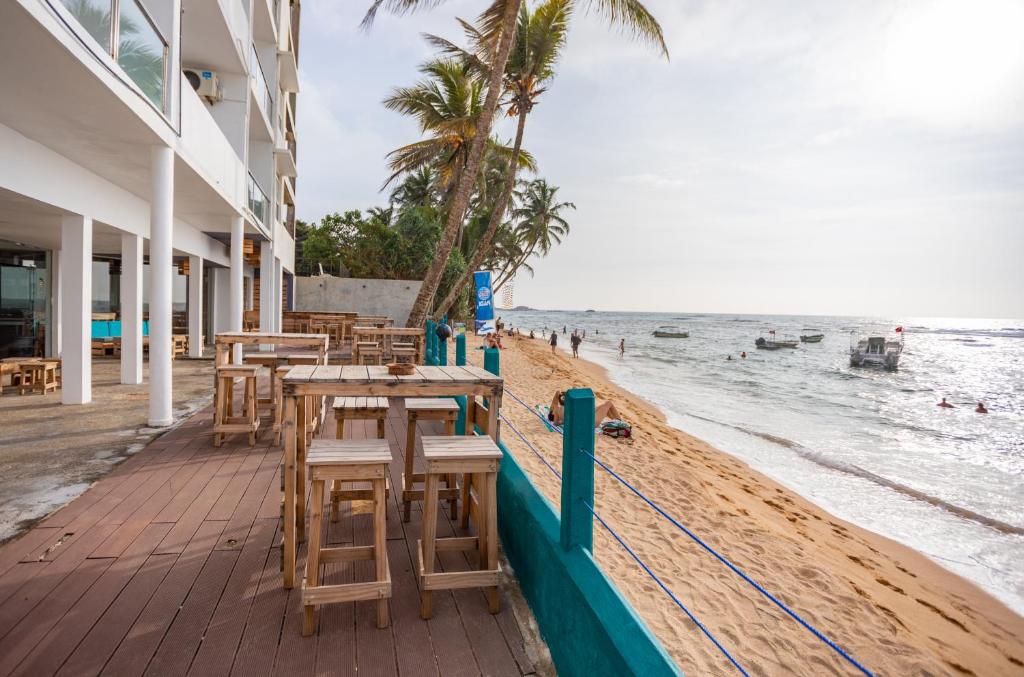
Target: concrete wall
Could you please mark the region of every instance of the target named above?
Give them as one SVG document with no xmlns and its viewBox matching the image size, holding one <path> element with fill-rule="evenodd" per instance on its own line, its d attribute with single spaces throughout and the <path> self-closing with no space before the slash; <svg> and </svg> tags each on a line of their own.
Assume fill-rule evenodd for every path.
<svg viewBox="0 0 1024 677">
<path fill-rule="evenodd" d="M 356 312 L 366 315 L 381 315 L 393 318 L 396 326 L 404 326 L 421 285 L 420 281 L 339 278 L 329 276 L 295 277 L 294 282 L 294 311 L 344 312 Z"/>
</svg>

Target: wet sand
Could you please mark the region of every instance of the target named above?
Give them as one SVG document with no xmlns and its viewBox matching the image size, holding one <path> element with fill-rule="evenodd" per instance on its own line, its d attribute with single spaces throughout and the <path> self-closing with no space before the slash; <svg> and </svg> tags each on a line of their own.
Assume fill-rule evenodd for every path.
<svg viewBox="0 0 1024 677">
<path fill-rule="evenodd" d="M 840 520 L 726 453 L 669 426 L 658 408 L 611 383 L 606 372 L 595 364 L 552 351 L 543 339 L 507 339 L 500 365 L 508 390 L 530 405 L 548 404 L 555 389 L 592 387 L 599 402 L 610 398 L 633 426 L 633 440 L 597 439 L 597 456 L 877 675 L 1024 675 L 1024 619 L 973 584 L 898 543 Z M 858 674 L 857 670 L 646 505 L 599 467 L 596 472 L 595 508 L 751 675 Z M 717 649 L 601 526 L 595 523 L 595 556 L 686 674 L 738 674 Z M 561 437 L 508 396 L 501 410 L 556 469 L 561 467 Z M 558 506 L 560 483 L 530 449 L 505 425 L 502 438 L 545 495 Z M 481 352 L 470 350 L 470 363 L 482 364 Z"/>
</svg>

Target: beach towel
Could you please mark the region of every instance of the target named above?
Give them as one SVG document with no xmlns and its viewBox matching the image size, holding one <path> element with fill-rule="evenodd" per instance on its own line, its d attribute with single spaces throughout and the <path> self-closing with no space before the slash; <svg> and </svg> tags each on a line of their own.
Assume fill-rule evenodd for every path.
<svg viewBox="0 0 1024 677">
<path fill-rule="evenodd" d="M 549 432 L 558 432 L 558 430 L 551 421 L 549 417 L 550 413 L 550 407 L 538 404 L 535 408 L 542 418 Z"/>
<path fill-rule="evenodd" d="M 631 425 L 625 421 L 619 420 L 609 420 L 602 423 L 599 428 L 600 432 L 606 436 L 615 437 L 627 438 L 631 437 Z"/>
</svg>

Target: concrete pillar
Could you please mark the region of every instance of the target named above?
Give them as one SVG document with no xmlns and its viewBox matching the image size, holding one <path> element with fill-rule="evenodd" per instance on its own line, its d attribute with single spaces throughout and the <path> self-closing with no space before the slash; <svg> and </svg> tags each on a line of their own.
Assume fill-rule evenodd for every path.
<svg viewBox="0 0 1024 677">
<path fill-rule="evenodd" d="M 189 356 L 196 358 L 203 357 L 203 338 L 202 333 L 204 308 L 203 307 L 203 289 L 204 283 L 203 258 L 192 254 L 189 258 L 188 301 L 188 310 Z"/>
<path fill-rule="evenodd" d="M 274 296 L 273 292 L 274 286 L 274 257 L 272 241 L 263 241 L 260 245 L 261 252 L 260 265 L 260 332 L 273 332 Z"/>
<path fill-rule="evenodd" d="M 230 247 L 230 294 L 229 323 L 230 331 L 237 332 L 242 331 L 243 293 L 243 283 L 244 267 L 243 258 L 244 222 L 241 216 L 232 217 Z M 241 363 L 241 346 L 236 344 L 235 349 L 234 361 Z"/>
<path fill-rule="evenodd" d="M 174 272 L 172 254 L 174 175 L 174 153 L 170 147 L 157 146 L 152 149 L 151 164 L 152 193 L 150 219 L 150 245 L 149 250 L 151 285 L 151 295 L 149 305 L 149 354 L 150 402 L 149 425 L 153 427 L 164 427 L 173 423 L 172 406 L 172 276 Z"/>
<path fill-rule="evenodd" d="M 60 274 L 62 282 L 60 310 L 61 314 L 62 374 L 62 404 L 83 404 L 91 401 L 91 339 L 92 285 L 92 219 L 78 214 L 62 216 Z"/>
<path fill-rule="evenodd" d="M 121 349 L 121 383 L 135 385 L 143 383 L 143 342 L 142 333 L 143 291 L 143 238 L 137 234 L 123 233 L 121 237 L 121 281 L 120 285 Z"/>
<path fill-rule="evenodd" d="M 272 331 L 276 332 L 280 332 L 283 325 L 282 320 L 283 265 L 280 259 L 275 259 L 274 292 L 274 304 L 273 327 Z"/>
<path fill-rule="evenodd" d="M 49 357 L 60 357 L 62 352 L 61 331 L 62 324 L 61 319 L 61 258 L 59 250 L 54 250 L 51 257 L 51 311 L 48 320 L 47 332 L 50 338 Z"/>
</svg>

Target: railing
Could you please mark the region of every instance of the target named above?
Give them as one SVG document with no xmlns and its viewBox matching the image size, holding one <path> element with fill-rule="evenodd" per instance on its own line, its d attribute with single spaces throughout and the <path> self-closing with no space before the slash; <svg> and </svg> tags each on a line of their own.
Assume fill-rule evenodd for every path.
<svg viewBox="0 0 1024 677">
<path fill-rule="evenodd" d="M 257 101 L 261 109 L 267 117 L 268 120 L 273 119 L 273 97 L 260 61 L 258 55 L 255 44 L 251 45 L 251 70 L 256 82 L 258 96 Z"/>
<path fill-rule="evenodd" d="M 89 3 L 78 0 L 59 0 L 85 30 L 117 63 L 128 77 L 137 85 L 148 101 L 164 114 L 167 110 L 168 43 L 138 0 L 93 0 Z"/>
<path fill-rule="evenodd" d="M 566 392 L 564 426 L 559 428 L 506 388 L 503 392 L 543 422 L 547 429 L 563 435 L 562 473 L 558 471 L 530 441 L 505 415 L 499 414 L 499 418 L 545 466 L 562 485 L 561 523 L 563 547 L 577 545 L 592 553 L 593 519 L 598 522 L 667 596 L 695 625 L 737 671 L 746 676 L 747 672 L 732 654 L 697 617 L 628 543 L 594 508 L 594 467 L 599 467 L 650 508 L 809 632 L 860 673 L 873 677 L 873 673 L 829 637 L 809 623 L 731 561 L 711 547 L 699 536 L 638 489 L 624 477 L 597 457 L 594 428 L 594 397 L 590 389 L 577 389 Z"/>
<path fill-rule="evenodd" d="M 269 227 L 268 215 L 269 207 L 269 198 L 259 185 L 251 173 L 248 174 L 248 208 L 256 219 L 265 227 Z"/>
</svg>

